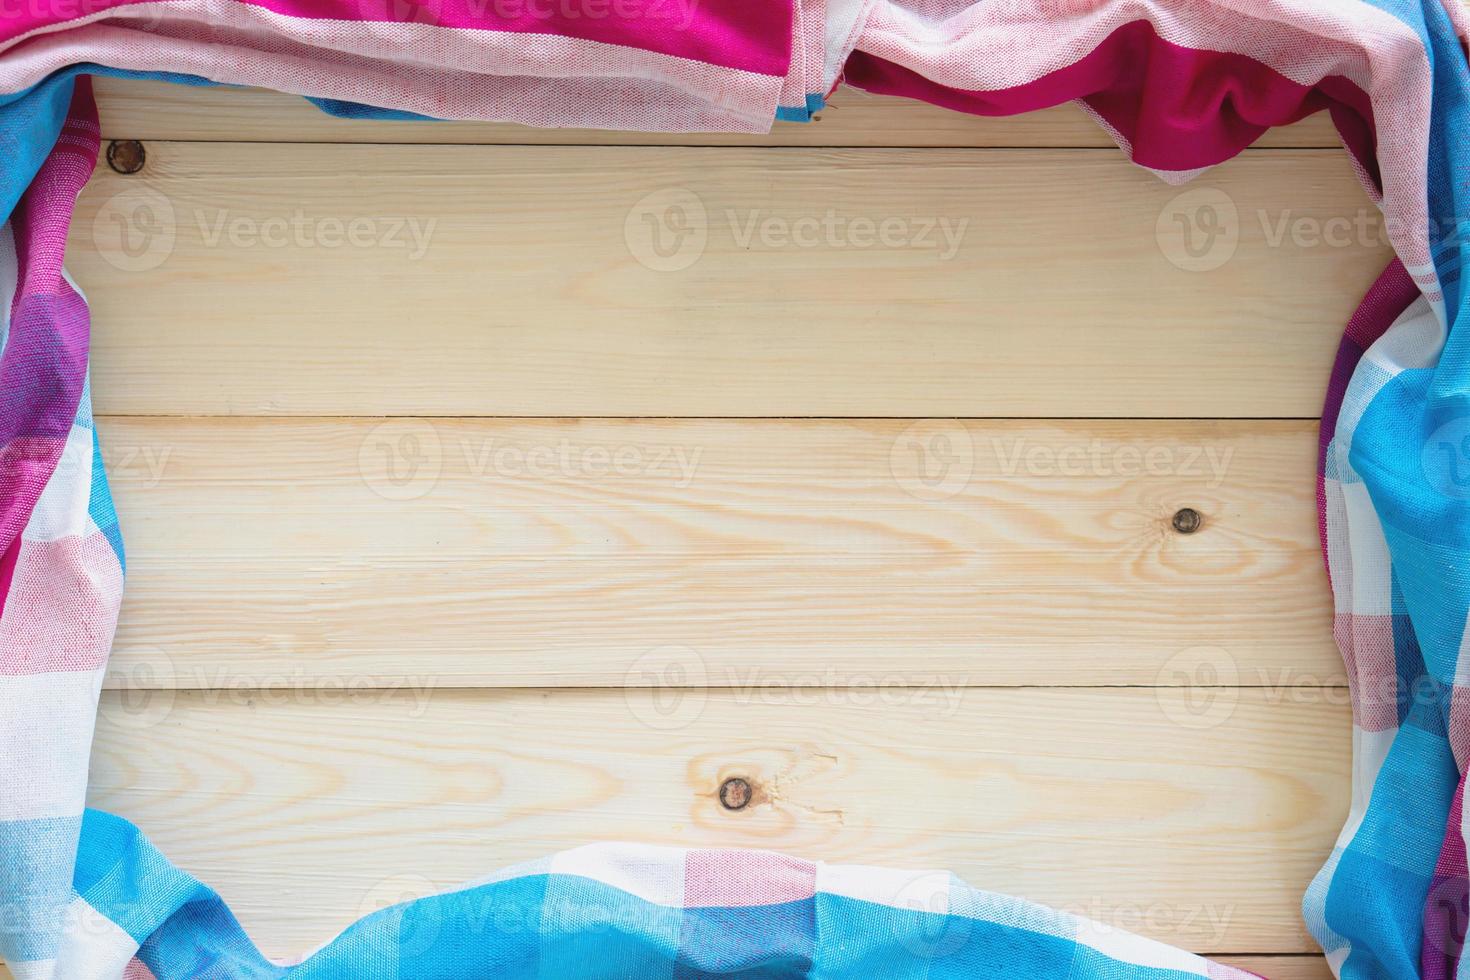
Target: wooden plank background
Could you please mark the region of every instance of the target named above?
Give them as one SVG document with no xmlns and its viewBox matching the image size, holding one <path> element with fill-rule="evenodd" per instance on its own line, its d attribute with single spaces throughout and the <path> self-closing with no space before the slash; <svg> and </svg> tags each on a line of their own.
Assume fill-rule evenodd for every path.
<svg viewBox="0 0 1470 980">
<path fill-rule="evenodd" d="M 344 123 L 283 96 L 99 81 L 105 136 L 143 141 L 147 164 L 135 175 L 100 168 L 79 206 L 69 266 L 94 303 L 94 385 L 100 432 L 129 548 L 129 586 L 93 756 L 92 802 L 135 819 L 174 859 L 219 888 L 269 955 L 299 955 L 366 910 L 593 838 L 771 847 L 830 861 L 952 868 L 974 884 L 1067 908 L 1284 979 L 1327 976 L 1296 908 L 1347 812 L 1350 717 L 1313 513 L 1315 420 L 1341 326 L 1388 256 L 1374 215 L 1323 119 L 1292 126 L 1182 189 L 1133 168 L 1072 108 L 995 121 L 841 92 L 817 123 L 758 138 L 609 134 L 464 124 Z M 1227 217 L 1227 255 L 1181 253 L 1182 231 L 1203 206 Z M 660 252 L 645 238 L 702 211 L 700 247 Z M 756 787 L 756 804 L 733 813 L 718 805 L 720 781 L 737 774 Z M 902 230 L 890 244 L 854 245 L 852 221 Z M 916 230 L 949 222 L 955 242 L 919 243 Z M 1193 534 L 1175 526 L 1184 508 L 1201 515 Z M 356 244 L 323 241 L 358 221 Z"/>
<path fill-rule="evenodd" d="M 1157 243 L 1157 227 L 1181 192 L 1103 149 L 545 147 L 163 142 L 150 145 L 148 167 L 137 176 L 100 172 L 77 214 L 76 277 L 96 292 L 97 411 L 116 414 L 630 416 L 1313 417 L 1343 324 L 1389 255 L 1386 246 L 1300 247 L 1279 230 L 1363 219 L 1377 225 L 1340 150 L 1255 152 L 1221 169 L 1208 185 L 1234 202 L 1240 228 L 1233 258 L 1207 275 L 1174 267 Z M 663 272 L 641 260 L 637 209 L 689 201 L 709 218 L 703 250 L 686 270 Z M 909 222 L 915 247 L 763 245 L 752 229 L 826 221 Z M 144 204 L 156 207 L 167 227 L 135 261 L 121 251 L 122 219 Z M 318 246 L 315 228 L 357 221 L 377 247 Z M 923 228 L 943 221 L 960 240 L 956 249 Z"/>
<path fill-rule="evenodd" d="M 420 672 L 452 685 L 620 685 L 649 648 L 670 644 L 694 648 L 706 683 L 730 687 L 748 670 L 890 674 L 920 667 L 979 684 L 1154 684 L 1183 646 L 1217 647 L 1240 683 L 1344 682 L 1332 635 L 1314 514 L 1314 425 L 1299 421 L 1260 421 L 554 420 L 118 418 L 107 435 L 119 508 L 128 515 L 129 605 L 114 655 L 121 669 L 158 647 L 184 653 L 171 672 L 182 687 L 213 687 L 230 675 L 352 676 L 384 683 Z M 953 448 L 952 485 L 925 486 L 914 453 L 941 439 Z M 383 464 L 404 444 L 422 450 L 415 479 L 395 485 Z M 1173 514 L 1186 506 L 1204 515 L 1205 527 L 1190 536 L 1173 531 Z M 252 610 L 248 616 L 221 615 L 231 603 Z"/>
</svg>

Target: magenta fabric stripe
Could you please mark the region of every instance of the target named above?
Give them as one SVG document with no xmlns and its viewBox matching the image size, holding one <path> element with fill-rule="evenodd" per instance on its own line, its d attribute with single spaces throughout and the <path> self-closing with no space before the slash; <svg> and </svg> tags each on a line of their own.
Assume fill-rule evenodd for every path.
<svg viewBox="0 0 1470 980">
<path fill-rule="evenodd" d="M 1349 382 L 1364 353 L 1420 295 L 1419 289 L 1407 273 L 1401 261 L 1395 258 L 1373 284 L 1347 324 L 1328 381 L 1319 432 L 1317 494 L 1319 534 L 1325 563 L 1328 549 L 1328 521 L 1325 485 L 1327 452 L 1336 429 L 1339 415 Z"/>
<path fill-rule="evenodd" d="M 125 69 L 185 73 L 228 84 L 250 85 L 419 113 L 440 118 L 498 119 L 540 126 L 594 126 L 656 131 L 767 131 L 771 125 L 784 82 L 784 77 L 726 68 L 642 49 L 571 38 L 539 35 L 532 44 L 524 36 L 501 32 L 466 31 L 416 23 L 331 22 L 282 16 L 233 0 L 164 0 L 148 5 L 147 31 L 127 22 L 102 19 L 22 42 L 0 58 L 0 90 L 23 90 L 81 61 Z M 783 58 L 789 56 L 789 37 L 777 44 Z"/>
<path fill-rule="evenodd" d="M 12 216 L 19 274 L 8 337 L 0 361 L 0 548 L 10 555 L 58 461 L 77 413 L 85 380 L 90 321 L 86 304 L 61 274 L 68 226 L 77 195 L 93 170 L 100 133 L 88 78 L 77 80 L 70 116 L 54 149 Z"/>
<path fill-rule="evenodd" d="M 1424 910 L 1424 939 L 1421 955 L 1421 980 L 1451 980 L 1457 973 L 1466 937 L 1466 924 L 1470 919 L 1470 895 L 1467 891 L 1467 877 L 1470 873 L 1462 827 L 1463 801 L 1466 775 L 1462 773 L 1451 807 L 1445 830 L 1444 841 Z"/>
<path fill-rule="evenodd" d="M 1425 188 L 1434 71 L 1421 39 L 1410 25 L 1371 3 L 1353 2 L 1325 5 L 1304 0 L 1275 0 L 1267 6 L 1230 0 L 1141 0 L 1129 3 L 1076 3 L 1063 12 L 1044 0 L 1017 0 L 1004 4 L 927 0 L 913 7 L 951 15 L 937 23 L 901 1 L 877 5 L 858 37 L 846 78 L 858 86 L 984 114 L 1010 114 L 1077 97 L 1090 105 L 1109 92 L 1120 101 L 1103 108 L 1146 144 L 1134 145 L 1123 131 L 1116 135 L 1136 162 L 1184 179 L 1230 156 L 1264 125 L 1292 121 L 1311 107 L 1291 105 L 1292 90 L 1332 104 L 1334 118 L 1359 165 L 1365 186 L 1386 213 L 1396 250 L 1432 303 L 1440 300 L 1424 228 L 1430 227 Z M 1114 36 L 1132 37 L 1142 22 L 1177 53 L 1153 46 L 1124 58 L 1122 46 L 1096 62 L 1093 48 L 1122 44 Z M 1391 110 L 1393 138 L 1376 145 L 1377 168 L 1390 175 L 1379 188 L 1370 145 L 1379 141 L 1363 112 L 1384 126 L 1383 108 Z M 1142 82 L 1155 56 L 1176 68 Z M 1047 90 L 1046 76 L 1075 74 L 1072 86 Z M 1263 84 L 1273 95 L 1258 105 L 1254 92 Z M 1268 114 L 1257 118 L 1240 116 L 1240 105 Z M 1028 43 L 1016 46 L 1011 39 L 1025 29 Z M 1124 96 L 1129 93 L 1144 104 L 1130 109 Z M 1259 73 L 1255 63 L 1279 77 Z"/>
<path fill-rule="evenodd" d="M 1135 163 L 1162 171 L 1190 171 L 1212 166 L 1236 154 L 1274 126 L 1289 124 L 1328 107 L 1343 116 L 1339 129 L 1354 142 L 1353 151 L 1376 176 L 1374 130 L 1368 96 L 1347 78 L 1330 77 L 1314 85 L 1299 84 L 1259 61 L 1240 55 L 1183 47 L 1159 37 L 1152 23 L 1141 19 L 1118 28 L 1081 60 L 1030 82 L 1001 90 L 965 91 L 942 85 L 917 72 L 862 51 L 853 52 L 845 77 L 851 84 L 874 92 L 911 98 L 978 115 L 1012 115 L 1081 99 L 1128 144 Z"/>
<path fill-rule="evenodd" d="M 0 555 L 0 616 L 2 616 L 10 593 L 20 549 L 21 542 L 18 536 Z M 2 669 L 6 658 L 0 657 L 0 669 Z"/>
<path fill-rule="evenodd" d="M 229 6 L 253 7 L 292 17 L 327 21 L 378 23 L 387 31 L 394 24 L 413 24 L 522 35 L 524 44 L 535 45 L 537 35 L 593 41 L 675 56 L 710 65 L 784 77 L 791 62 L 787 42 L 793 31 L 791 0 L 604 0 L 571 4 L 554 0 L 227 0 Z M 114 14 L 150 19 L 147 0 L 88 0 L 86 17 L 79 19 L 73 5 L 16 5 L 0 26 L 0 42 L 13 41 L 39 31 Z"/>
</svg>

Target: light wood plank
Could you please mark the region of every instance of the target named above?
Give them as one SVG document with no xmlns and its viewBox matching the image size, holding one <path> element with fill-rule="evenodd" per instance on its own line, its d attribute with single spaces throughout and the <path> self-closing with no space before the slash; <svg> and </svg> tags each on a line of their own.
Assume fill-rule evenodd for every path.
<svg viewBox="0 0 1470 980">
<path fill-rule="evenodd" d="M 1186 194 L 1226 194 L 1239 215 L 1239 243 L 1228 262 L 1208 273 L 1176 268 L 1159 244 L 1176 242 L 1178 209 L 1198 203 L 1103 150 L 810 150 L 199 144 L 152 143 L 147 170 L 132 178 L 103 170 L 85 191 L 72 232 L 72 270 L 94 300 L 94 376 L 98 411 L 120 414 L 219 414 L 641 416 L 915 416 L 1315 417 L 1343 324 L 1390 254 L 1380 245 L 1305 246 L 1289 232 L 1363 218 L 1370 239 L 1378 222 L 1340 153 L 1289 149 L 1233 160 Z M 704 242 L 673 254 L 698 259 L 684 271 L 656 271 L 647 225 L 694 215 L 691 193 L 710 221 Z M 948 247 L 850 248 L 853 220 L 878 223 L 894 219 L 892 241 L 943 241 L 928 225 L 944 219 L 960 244 L 947 261 Z M 141 226 L 140 214 L 162 223 L 141 259 L 163 264 L 138 272 L 117 245 Z M 827 214 L 839 225 L 831 244 L 786 248 L 778 233 L 794 226 L 825 241 Z M 359 218 L 362 247 L 315 245 Z M 402 220 L 410 217 L 428 240 L 420 259 Z"/>
<path fill-rule="evenodd" d="M 855 89 L 841 89 L 811 124 L 777 123 L 769 135 L 646 133 L 533 128 L 508 124 L 461 122 L 425 123 L 347 120 L 327 116 L 300 97 L 254 89 L 205 89 L 132 79 L 98 78 L 95 82 L 104 136 L 111 139 L 300 142 L 648 145 L 811 146 L 948 146 L 1113 147 L 1111 139 L 1089 118 L 1071 104 L 1018 117 L 984 119 L 909 100 L 874 96 Z M 1257 145 L 1264 147 L 1337 147 L 1341 143 L 1324 112 L 1296 124 L 1267 132 Z"/>
<path fill-rule="evenodd" d="M 1221 962 L 1250 971 L 1270 980 L 1332 980 L 1333 976 L 1325 958 L 1319 953 L 1290 956 L 1261 956 L 1231 955 L 1220 957 Z"/>
<path fill-rule="evenodd" d="M 1247 691 L 1215 728 L 1178 725 L 1190 694 L 1177 691 L 967 691 L 953 710 L 912 700 L 864 704 L 872 693 L 837 690 L 813 699 L 692 691 L 671 715 L 621 692 L 574 691 L 284 694 L 190 692 L 104 693 L 90 791 L 91 803 L 135 820 L 181 865 L 216 885 L 269 955 L 294 954 L 323 940 L 391 888 L 448 886 L 500 866 L 597 839 L 769 848 L 825 860 L 952 869 L 976 885 L 1079 911 L 1194 949 L 1305 952 L 1313 949 L 1296 912 L 1300 895 L 1334 840 L 1348 806 L 1349 710 L 1271 698 Z M 734 814 L 719 807 L 716 788 L 733 774 L 752 780 L 760 802 Z"/>
<path fill-rule="evenodd" d="M 101 419 L 99 427 L 129 548 L 129 578 L 115 660 L 126 677 L 192 687 L 251 685 L 286 678 L 382 683 L 407 677 L 457 685 L 623 685 L 656 648 L 677 647 L 690 685 L 732 686 L 752 670 L 824 677 L 940 677 L 954 684 L 1184 684 L 1195 676 L 1194 647 L 1222 672 L 1215 684 L 1346 684 L 1331 636 L 1331 606 L 1317 538 L 1314 496 L 1315 424 L 1300 422 L 742 421 Z M 1187 506 L 1205 515 L 1202 529 L 1186 536 L 1172 528 L 1174 514 Z"/>
</svg>

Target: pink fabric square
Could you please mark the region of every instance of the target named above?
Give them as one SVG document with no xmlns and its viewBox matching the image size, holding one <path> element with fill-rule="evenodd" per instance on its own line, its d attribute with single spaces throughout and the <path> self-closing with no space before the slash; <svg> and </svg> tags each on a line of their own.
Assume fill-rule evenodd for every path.
<svg viewBox="0 0 1470 980">
<path fill-rule="evenodd" d="M 1357 724 L 1366 731 L 1389 731 L 1397 727 L 1400 695 L 1394 649 L 1392 617 L 1388 615 L 1340 613 L 1334 617 L 1334 633 L 1348 669 L 1348 681 L 1352 693 Z"/>
<path fill-rule="evenodd" d="M 155 974 L 141 961 L 135 958 L 130 960 L 123 974 L 123 980 L 156 980 Z"/>
<path fill-rule="evenodd" d="M 22 540 L 7 601 L 0 615 L 0 675 L 36 674 L 46 672 L 94 669 L 106 663 L 121 600 L 123 580 L 122 570 L 107 538 L 98 532 L 84 538 L 68 537 L 50 542 Z"/>
<path fill-rule="evenodd" d="M 685 866 L 685 907 L 741 907 L 785 903 L 814 897 L 817 867 L 815 863 L 770 852 L 741 850 L 689 850 Z"/>
</svg>

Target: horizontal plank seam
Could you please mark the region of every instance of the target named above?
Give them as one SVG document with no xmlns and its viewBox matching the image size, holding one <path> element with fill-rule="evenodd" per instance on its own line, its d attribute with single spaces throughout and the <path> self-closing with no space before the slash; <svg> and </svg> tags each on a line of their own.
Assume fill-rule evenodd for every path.
<svg viewBox="0 0 1470 980">
<path fill-rule="evenodd" d="M 1206 955 L 1212 958 L 1237 957 L 1255 957 L 1279 959 L 1283 958 L 1306 959 L 1318 959 L 1323 957 L 1323 953 L 1319 951 L 1228 951 L 1209 951 Z"/>
<path fill-rule="evenodd" d="M 806 152 L 822 150 L 885 151 L 917 151 L 954 150 L 981 153 L 1028 153 L 1062 151 L 1118 156 L 1119 148 L 1107 146 L 1041 145 L 991 146 L 915 144 L 872 145 L 864 144 L 802 144 L 798 145 L 758 144 L 717 145 L 677 143 L 533 143 L 441 141 L 436 142 L 370 141 L 343 140 L 329 141 L 213 139 L 201 138 L 177 139 L 140 136 L 105 136 L 109 141 L 128 140 L 165 145 L 341 147 L 489 147 L 514 149 L 597 151 L 635 151 L 657 149 L 728 152 L 735 150 L 790 152 Z M 1343 152 L 1341 146 L 1294 146 L 1290 147 L 1247 147 L 1240 154 L 1271 153 L 1335 154 Z"/>
<path fill-rule="evenodd" d="M 97 412 L 95 419 L 124 421 L 142 419 L 203 420 L 240 419 L 306 422 L 373 421 L 389 419 L 533 421 L 696 421 L 721 422 L 797 421 L 831 422 L 876 421 L 906 422 L 917 419 L 965 422 L 1140 422 L 1144 423 L 1185 422 L 1320 422 L 1319 416 L 1172 416 L 982 415 L 969 416 L 947 415 L 683 415 L 637 415 L 629 414 L 595 415 L 561 414 L 529 415 L 490 414 L 482 415 L 411 413 L 385 415 L 342 413 L 338 414 L 232 413 L 137 413 Z"/>
<path fill-rule="evenodd" d="M 544 682 L 496 685 L 446 684 L 417 685 L 409 683 L 388 684 L 380 682 L 360 683 L 353 681 L 352 689 L 359 692 L 409 689 L 451 693 L 481 691 L 551 690 L 558 693 L 651 690 L 675 690 L 720 692 L 748 690 L 747 685 L 637 685 L 623 684 L 589 685 L 585 684 L 565 685 Z M 952 688 L 969 691 L 1006 691 L 1039 690 L 1051 691 L 1154 690 L 1192 690 L 1277 691 L 1289 686 L 1293 691 L 1349 691 L 1345 683 L 1291 684 L 1216 685 L 1196 684 L 1162 685 L 1136 684 L 956 684 Z M 207 693 L 278 689 L 284 687 L 306 691 L 322 688 L 324 679 L 351 679 L 346 675 L 325 674 L 320 679 L 292 678 L 291 684 L 233 684 L 225 686 L 174 687 L 136 683 L 127 683 L 125 690 L 132 692 L 155 690 Z M 844 691 L 871 690 L 869 685 L 802 686 L 802 690 Z M 908 682 L 884 685 L 888 691 L 927 690 L 931 685 Z M 123 689 L 103 686 L 106 691 Z M 815 672 L 818 668 L 795 673 Z"/>
</svg>

